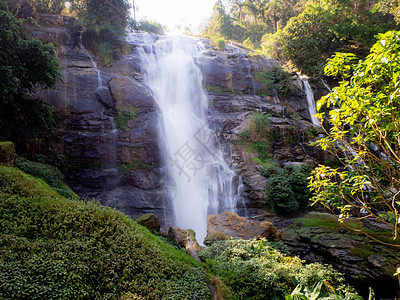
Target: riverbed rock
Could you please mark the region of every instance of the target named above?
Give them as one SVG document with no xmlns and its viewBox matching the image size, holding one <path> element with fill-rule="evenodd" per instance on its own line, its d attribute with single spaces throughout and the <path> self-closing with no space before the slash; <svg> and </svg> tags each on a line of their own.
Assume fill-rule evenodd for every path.
<svg viewBox="0 0 400 300">
<path fill-rule="evenodd" d="M 282 239 L 282 233 L 271 223 L 267 221 L 261 221 L 249 220 L 234 213 L 225 212 L 217 215 L 209 215 L 207 219 L 207 234 L 204 243 L 207 245 L 212 244 L 215 240 L 224 239 L 228 237 L 238 237 L 244 239 L 249 239 L 257 237 L 262 237 L 272 241 Z"/>
</svg>

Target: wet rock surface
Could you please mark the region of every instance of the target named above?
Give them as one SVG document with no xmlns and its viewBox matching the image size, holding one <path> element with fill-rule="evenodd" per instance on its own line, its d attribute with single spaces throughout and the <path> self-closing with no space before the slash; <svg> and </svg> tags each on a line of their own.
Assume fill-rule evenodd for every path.
<svg viewBox="0 0 400 300">
<path fill-rule="evenodd" d="M 358 235 L 342 229 L 328 227 L 324 228 L 302 224 L 301 222 L 296 222 L 290 226 L 282 229 L 283 233 L 283 240 L 290 250 L 293 255 L 296 255 L 308 262 L 317 262 L 329 264 L 339 271 L 343 273 L 347 279 L 359 292 L 363 297 L 367 298 L 370 286 L 374 289 L 377 299 L 393 299 L 399 296 L 400 292 L 398 281 L 393 275 L 400 260 L 400 255 L 396 247 L 389 247 L 374 241 L 362 235 Z M 321 215 L 311 214 L 307 218 L 321 218 Z M 324 219 L 331 220 L 332 216 L 326 215 Z"/>
</svg>

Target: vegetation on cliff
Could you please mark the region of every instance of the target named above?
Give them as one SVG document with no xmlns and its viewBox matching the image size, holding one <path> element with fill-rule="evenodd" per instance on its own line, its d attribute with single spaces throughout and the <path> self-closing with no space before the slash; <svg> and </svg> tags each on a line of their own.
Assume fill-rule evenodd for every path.
<svg viewBox="0 0 400 300">
<path fill-rule="evenodd" d="M 0 299 L 119 299 L 124 297 L 128 299 L 142 299 L 138 296 L 151 299 L 209 299 L 211 296 L 208 285 L 208 279 L 200 264 L 189 256 L 182 250 L 178 250 L 136 223 L 121 213 L 93 202 L 85 202 L 81 200 L 68 200 L 53 190 L 44 182 L 11 167 L 0 166 Z"/>
</svg>

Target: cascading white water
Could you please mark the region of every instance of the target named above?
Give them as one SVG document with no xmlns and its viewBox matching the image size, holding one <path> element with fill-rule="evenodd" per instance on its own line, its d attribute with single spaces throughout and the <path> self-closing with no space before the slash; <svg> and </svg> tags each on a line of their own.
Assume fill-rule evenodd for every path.
<svg viewBox="0 0 400 300">
<path fill-rule="evenodd" d="M 107 88 L 108 87 L 104 86 L 101 78 L 101 73 L 97 65 L 92 56 L 91 56 L 83 45 L 82 38 L 82 31 L 80 34 L 79 46 L 83 53 L 88 56 L 91 61 L 91 63 L 93 67 L 96 71 L 97 72 L 98 88 L 97 88 L 98 90 Z"/>
<path fill-rule="evenodd" d="M 205 237 L 207 215 L 227 211 L 236 212 L 237 187 L 234 187 L 233 181 L 235 174 L 228 166 L 224 159 L 215 134 L 207 124 L 206 116 L 208 107 L 208 99 L 203 87 L 203 79 L 201 68 L 195 63 L 201 54 L 201 47 L 195 40 L 187 37 L 164 38 L 154 43 L 151 51 L 145 47 L 140 51 L 146 80 L 154 95 L 160 111 L 159 133 L 161 148 L 168 176 L 167 185 L 176 187 L 169 194 L 173 204 L 176 225 L 185 229 L 191 228 L 196 232 L 198 241 L 202 243 Z"/>
<path fill-rule="evenodd" d="M 316 108 L 313 91 L 312 90 L 307 80 L 302 80 L 303 82 L 304 88 L 308 103 L 308 107 L 312 122 L 315 125 L 320 126 L 320 123 L 318 119 L 313 115 L 317 114 Z"/>
<path fill-rule="evenodd" d="M 322 83 L 326 89 L 327 89 L 330 94 L 332 91 L 331 89 L 325 81 L 324 79 L 321 79 Z"/>
</svg>

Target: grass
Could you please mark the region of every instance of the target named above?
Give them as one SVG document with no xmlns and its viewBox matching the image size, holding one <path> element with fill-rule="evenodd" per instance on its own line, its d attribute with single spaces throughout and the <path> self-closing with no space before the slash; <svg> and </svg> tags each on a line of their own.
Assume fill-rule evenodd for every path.
<svg viewBox="0 0 400 300">
<path fill-rule="evenodd" d="M 211 299 L 207 276 L 199 263 L 190 257 L 182 250 L 178 250 L 136 223 L 128 217 L 113 209 L 104 207 L 95 202 L 86 202 L 79 199 L 69 200 L 60 195 L 43 181 L 12 167 L 0 166 L 0 299 L 119 299 L 123 297 L 130 299 L 140 296 L 146 299 Z"/>
</svg>

